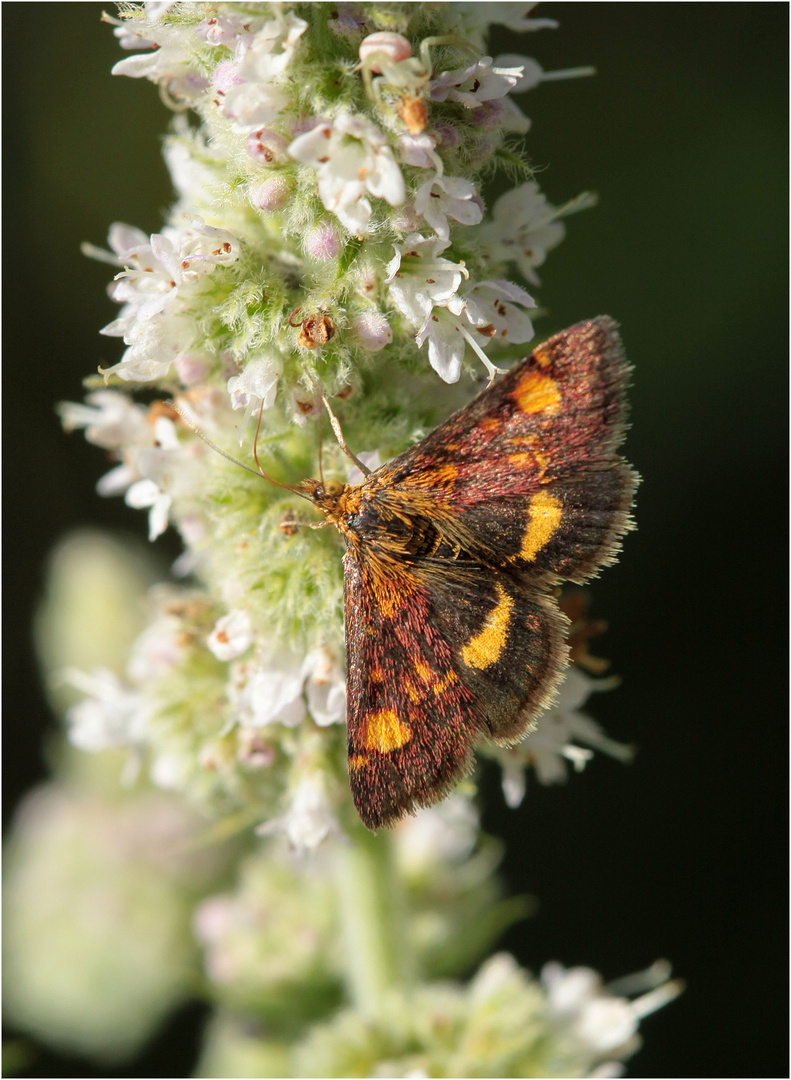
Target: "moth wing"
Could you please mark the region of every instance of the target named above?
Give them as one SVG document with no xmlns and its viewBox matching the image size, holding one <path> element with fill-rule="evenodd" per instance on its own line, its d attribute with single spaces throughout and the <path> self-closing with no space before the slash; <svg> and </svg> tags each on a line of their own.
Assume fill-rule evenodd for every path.
<svg viewBox="0 0 791 1080">
<path fill-rule="evenodd" d="M 458 542 L 484 564 L 504 567 L 525 577 L 551 577 L 583 582 L 615 557 L 623 534 L 632 526 L 629 514 L 638 477 L 617 453 L 626 429 L 626 389 L 630 372 L 614 321 L 605 317 L 578 324 L 554 336 L 419 443 L 380 469 L 372 478 L 386 497 L 400 500 L 441 523 L 450 540 Z"/>
<path fill-rule="evenodd" d="M 437 802 L 472 768 L 474 743 L 482 736 L 507 744 L 523 735 L 536 715 L 549 701 L 566 662 L 565 621 L 555 605 L 540 595 L 533 596 L 506 575 L 492 575 L 488 568 L 467 566 L 454 573 L 417 576 L 398 564 L 385 567 L 368 551 L 348 552 L 344 564 L 346 618 L 348 758 L 351 790 L 362 821 L 371 829 L 389 825 L 416 808 Z"/>
</svg>

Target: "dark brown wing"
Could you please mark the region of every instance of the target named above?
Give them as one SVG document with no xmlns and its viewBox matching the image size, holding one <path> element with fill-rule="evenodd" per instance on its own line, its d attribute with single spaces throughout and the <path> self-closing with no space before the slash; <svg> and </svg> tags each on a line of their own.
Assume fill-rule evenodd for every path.
<svg viewBox="0 0 791 1080">
<path fill-rule="evenodd" d="M 347 552 L 344 564 L 346 620 L 348 757 L 351 789 L 359 814 L 369 829 L 389 825 L 414 809 L 437 802 L 471 768 L 474 743 L 483 736 L 508 744 L 523 735 L 536 715 L 548 703 L 566 663 L 565 620 L 553 603 L 541 595 L 532 595 L 513 579 L 473 564 L 449 563 L 443 570 L 417 576 L 405 564 L 384 562 L 369 547 Z"/>
<path fill-rule="evenodd" d="M 574 326 L 552 338 L 420 442 L 367 478 L 365 486 L 381 500 L 412 508 L 440 524 L 446 541 L 458 544 L 485 565 L 507 567 L 514 574 L 536 580 L 558 578 L 582 582 L 615 557 L 621 537 L 631 525 L 629 511 L 638 477 L 617 453 L 625 431 L 628 369 L 614 322 L 604 317 Z"/>
</svg>

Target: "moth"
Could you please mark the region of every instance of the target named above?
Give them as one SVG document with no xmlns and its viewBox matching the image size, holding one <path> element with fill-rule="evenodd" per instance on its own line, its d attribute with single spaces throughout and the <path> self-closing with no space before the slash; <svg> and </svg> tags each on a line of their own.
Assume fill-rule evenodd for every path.
<svg viewBox="0 0 791 1080">
<path fill-rule="evenodd" d="M 367 475 L 359 485 L 309 479 L 285 487 L 310 501 L 345 539 L 344 571 L 348 768 L 353 799 L 363 823 L 372 830 L 391 825 L 409 813 L 440 800 L 472 769 L 476 744 L 487 739 L 508 747 L 524 737 L 553 699 L 568 663 L 568 621 L 556 602 L 559 582 L 583 583 L 616 558 L 624 533 L 634 526 L 629 512 L 639 477 L 618 453 L 626 428 L 626 392 L 630 371 L 614 321 L 606 316 L 575 325 L 554 336 L 408 450 L 371 473 L 346 447 L 338 423 L 327 405 L 340 445 Z M 295 527 L 290 520 L 280 527 L 289 536 Z"/>
<path fill-rule="evenodd" d="M 551 702 L 567 665 L 567 621 L 556 600 L 558 582 L 583 583 L 616 558 L 624 532 L 633 526 L 630 513 L 638 477 L 617 452 L 625 433 L 628 368 L 614 321 L 603 316 L 558 333 L 412 447 L 353 485 L 307 479 L 297 486 L 345 539 L 344 582 L 349 778 L 355 805 L 364 824 L 374 831 L 439 800 L 472 768 L 475 744 L 484 739 L 507 746 L 521 739 Z"/>
</svg>

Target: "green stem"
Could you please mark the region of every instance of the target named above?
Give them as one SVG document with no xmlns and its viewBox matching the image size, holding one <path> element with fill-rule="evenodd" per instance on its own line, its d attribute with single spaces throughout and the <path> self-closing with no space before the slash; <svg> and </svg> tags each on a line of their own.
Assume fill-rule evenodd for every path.
<svg viewBox="0 0 791 1080">
<path fill-rule="evenodd" d="M 387 991 L 403 983 L 409 966 L 405 951 L 402 929 L 403 909 L 401 894 L 392 862 L 390 841 L 386 835 L 373 836 L 361 829 L 350 841 L 336 846 L 336 873 L 341 925 L 344 941 L 347 983 L 350 995 L 357 1009 L 371 1016 L 377 1016 L 383 1010 Z"/>
</svg>

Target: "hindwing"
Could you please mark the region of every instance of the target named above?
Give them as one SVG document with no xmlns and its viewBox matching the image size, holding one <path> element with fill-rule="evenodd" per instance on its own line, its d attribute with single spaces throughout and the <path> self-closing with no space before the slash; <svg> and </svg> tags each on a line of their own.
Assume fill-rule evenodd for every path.
<svg viewBox="0 0 791 1080">
<path fill-rule="evenodd" d="M 474 744 L 482 737 L 508 744 L 523 735 L 538 712 L 547 705 L 566 662 L 565 618 L 544 596 L 533 596 L 507 576 L 494 576 L 476 565 L 460 565 L 444 573 L 414 574 L 380 564 L 379 557 L 366 548 L 360 553 L 347 552 L 344 565 L 346 620 L 348 758 L 351 789 L 360 816 L 369 829 L 387 825 L 420 806 L 434 804 L 471 768 Z"/>
</svg>

